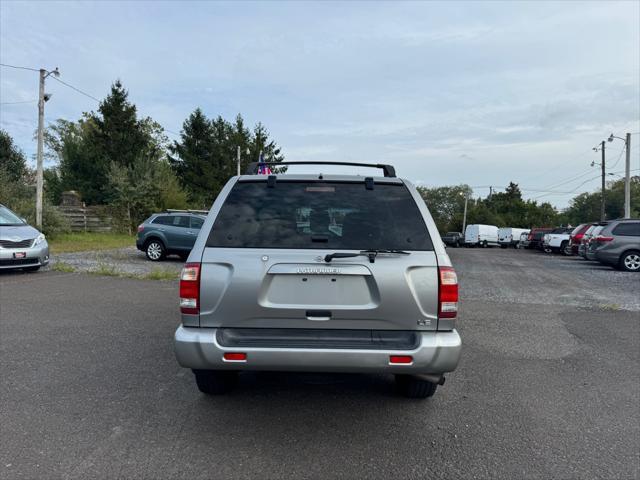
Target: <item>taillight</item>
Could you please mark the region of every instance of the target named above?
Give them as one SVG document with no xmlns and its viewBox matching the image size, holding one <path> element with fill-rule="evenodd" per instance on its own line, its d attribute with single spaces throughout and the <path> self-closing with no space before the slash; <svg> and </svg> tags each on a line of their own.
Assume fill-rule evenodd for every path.
<svg viewBox="0 0 640 480">
<path fill-rule="evenodd" d="M 180 293 L 180 309 L 183 314 L 199 314 L 200 278 L 201 263 L 186 263 L 181 272 L 179 289 Z"/>
<path fill-rule="evenodd" d="M 603 242 L 601 243 L 608 242 L 614 240 L 614 237 L 610 236 L 599 236 L 594 239 L 597 243 Z"/>
<path fill-rule="evenodd" d="M 438 314 L 439 318 L 454 318 L 457 316 L 458 304 L 458 284 L 456 272 L 452 267 L 439 267 L 439 310 Z"/>
<path fill-rule="evenodd" d="M 144 228 L 144 225 L 142 224 L 137 227 L 137 231 L 138 233 L 143 232 Z"/>
</svg>

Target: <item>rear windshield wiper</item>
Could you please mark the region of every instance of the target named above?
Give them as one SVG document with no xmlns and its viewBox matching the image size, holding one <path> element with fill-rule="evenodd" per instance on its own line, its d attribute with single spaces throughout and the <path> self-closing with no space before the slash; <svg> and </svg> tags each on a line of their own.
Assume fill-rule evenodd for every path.
<svg viewBox="0 0 640 480">
<path fill-rule="evenodd" d="M 408 255 L 411 253 L 402 250 L 392 249 L 370 249 L 368 250 L 363 250 L 358 253 L 354 253 L 338 252 L 330 254 L 325 255 L 324 260 L 326 263 L 331 262 L 335 258 L 350 258 L 360 256 L 367 256 L 370 263 L 374 263 L 376 258 L 378 254 L 383 253 L 399 254 L 404 255 Z"/>
</svg>

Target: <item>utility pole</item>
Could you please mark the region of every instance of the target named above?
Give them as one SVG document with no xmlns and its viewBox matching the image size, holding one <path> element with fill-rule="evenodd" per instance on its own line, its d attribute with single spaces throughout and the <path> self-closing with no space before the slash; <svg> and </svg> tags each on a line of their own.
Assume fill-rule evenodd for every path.
<svg viewBox="0 0 640 480">
<path fill-rule="evenodd" d="M 40 230 L 42 227 L 43 190 L 43 144 L 44 114 L 45 90 L 44 92 L 46 69 L 39 69 L 39 89 L 38 112 L 37 148 L 36 192 L 36 225 Z"/>
<path fill-rule="evenodd" d="M 241 147 L 239 146 L 237 146 L 237 175 L 240 176 L 241 174 Z"/>
<path fill-rule="evenodd" d="M 464 208 L 463 221 L 462 232 L 460 232 L 464 235 L 465 234 L 466 226 L 467 212 L 468 198 L 468 194 L 465 194 L 465 201 Z"/>
<path fill-rule="evenodd" d="M 624 214 L 624 218 L 631 218 L 630 191 L 630 171 L 631 167 L 630 158 L 630 152 L 631 134 L 627 132 L 625 142 L 626 146 L 625 177 L 625 195 Z"/>
<path fill-rule="evenodd" d="M 600 220 L 601 222 L 605 221 L 605 175 L 606 177 L 605 168 L 605 142 L 604 139 L 601 143 L 601 152 L 602 156 L 601 167 L 602 176 L 601 183 L 601 209 Z"/>
<path fill-rule="evenodd" d="M 492 186 L 490 186 L 489 189 L 490 189 L 489 196 L 489 200 L 491 200 L 492 194 Z"/>
<path fill-rule="evenodd" d="M 60 76 L 57 66 L 54 70 L 49 72 L 43 68 L 39 69 L 39 89 L 38 112 L 37 147 L 36 187 L 36 224 L 38 228 L 42 229 L 43 194 L 43 147 L 44 125 L 44 104 L 50 99 L 51 95 L 45 93 L 45 79 L 52 74 L 56 77 Z"/>
</svg>

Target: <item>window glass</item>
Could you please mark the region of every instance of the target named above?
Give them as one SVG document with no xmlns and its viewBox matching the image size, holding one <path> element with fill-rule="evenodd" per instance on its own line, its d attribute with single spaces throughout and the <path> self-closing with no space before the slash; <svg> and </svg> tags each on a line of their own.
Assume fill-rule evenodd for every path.
<svg viewBox="0 0 640 480">
<path fill-rule="evenodd" d="M 624 222 L 626 223 L 621 223 L 614 228 L 612 232 L 613 235 L 628 236 L 640 236 L 640 222 Z"/>
<path fill-rule="evenodd" d="M 174 220 L 173 221 L 174 217 L 170 215 L 162 215 L 155 218 L 152 223 L 156 224 L 165 225 L 172 225 Z"/>
<path fill-rule="evenodd" d="M 0 225 L 8 226 L 15 225 L 22 225 L 24 224 L 23 220 L 6 207 L 0 205 Z"/>
<path fill-rule="evenodd" d="M 190 217 L 185 215 L 177 215 L 173 217 L 173 221 L 172 225 L 176 227 L 190 228 L 189 227 L 190 221 Z"/>
<path fill-rule="evenodd" d="M 238 182 L 225 201 L 209 235 L 207 246 L 212 247 L 334 249 L 381 249 L 432 250 L 433 246 L 419 209 L 406 187 L 400 184 L 376 184 L 372 190 L 366 190 L 364 183 L 316 182 L 293 182 L 279 181 L 274 188 L 269 188 L 266 182 Z"/>
<path fill-rule="evenodd" d="M 199 217 L 191 217 L 191 228 L 194 229 L 201 229 L 202 225 L 203 225 L 204 219 L 203 219 Z"/>
</svg>

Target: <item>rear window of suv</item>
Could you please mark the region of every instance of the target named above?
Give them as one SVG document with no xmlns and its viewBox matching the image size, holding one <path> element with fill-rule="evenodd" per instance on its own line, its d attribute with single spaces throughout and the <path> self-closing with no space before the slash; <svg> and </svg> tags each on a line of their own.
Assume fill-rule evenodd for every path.
<svg viewBox="0 0 640 480">
<path fill-rule="evenodd" d="M 401 184 L 376 184 L 372 190 L 366 190 L 364 183 L 326 182 L 297 182 L 279 180 L 274 188 L 269 188 L 266 181 L 250 182 L 238 182 L 227 197 L 208 237 L 207 247 L 270 248 L 333 249 L 377 249 L 434 250 L 424 221 L 416 203 L 407 188 Z"/>
<path fill-rule="evenodd" d="M 627 236 L 640 236 L 640 223 L 636 222 L 631 222 L 627 223 L 621 223 L 615 227 L 612 231 L 612 235 Z"/>
</svg>

